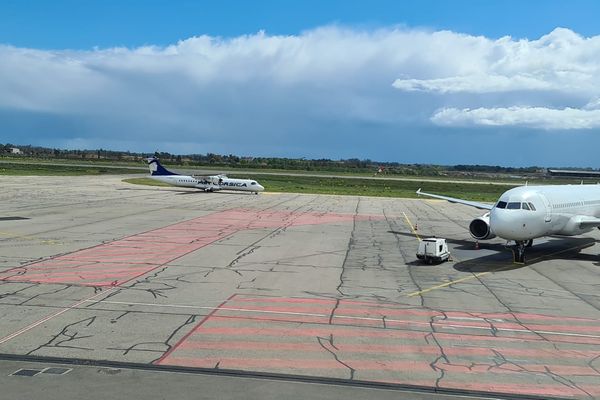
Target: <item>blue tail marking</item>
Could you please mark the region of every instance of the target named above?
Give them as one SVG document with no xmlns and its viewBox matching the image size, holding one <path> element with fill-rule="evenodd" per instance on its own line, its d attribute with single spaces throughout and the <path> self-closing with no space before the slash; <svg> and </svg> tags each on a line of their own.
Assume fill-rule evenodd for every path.
<svg viewBox="0 0 600 400">
<path fill-rule="evenodd" d="M 157 157 L 152 157 L 147 159 L 149 166 L 151 174 L 151 176 L 162 176 L 179 175 L 169 171 L 160 164 L 160 163 Z"/>
</svg>

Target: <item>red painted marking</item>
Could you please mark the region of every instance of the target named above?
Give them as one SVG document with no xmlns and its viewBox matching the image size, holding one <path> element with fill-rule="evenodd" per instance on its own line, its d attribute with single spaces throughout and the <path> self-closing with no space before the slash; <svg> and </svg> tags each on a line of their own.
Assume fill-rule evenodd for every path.
<svg viewBox="0 0 600 400">
<path fill-rule="evenodd" d="M 398 308 L 398 304 L 381 302 L 370 302 L 351 300 L 341 300 L 338 309 L 343 311 L 347 305 L 361 305 L 378 309 L 382 308 L 395 310 L 402 313 L 402 315 L 410 315 L 430 317 L 439 317 L 462 318 L 469 317 L 474 318 L 505 319 L 512 320 L 516 317 L 520 320 L 542 320 L 565 321 L 576 321 L 580 323 L 588 322 L 591 323 L 600 323 L 600 320 L 580 317 L 558 316 L 552 316 L 540 314 L 518 313 L 511 314 L 505 313 L 494 313 L 462 312 L 450 311 L 443 313 L 440 312 L 413 308 L 408 309 Z M 235 302 L 256 303 L 276 303 L 301 304 L 308 303 L 334 305 L 336 301 L 332 299 L 294 298 L 287 298 L 271 297 L 267 295 L 261 296 L 253 295 L 249 297 L 240 295 L 236 298 Z"/>
<path fill-rule="evenodd" d="M 421 384 L 429 386 L 434 385 L 439 373 L 429 364 L 440 356 L 440 348 L 427 339 L 431 333 L 427 319 L 422 315 L 409 314 L 413 311 L 395 308 L 391 310 L 378 304 L 345 304 L 343 300 L 337 304 L 336 313 L 357 314 L 334 317 L 331 324 L 324 324 L 336 304 L 335 300 L 313 299 L 296 299 L 287 303 L 285 298 L 270 302 L 261 297 L 253 297 L 258 302 L 253 302 L 241 295 L 230 300 L 226 306 L 221 306 L 202 322 L 202 327 L 194 327 L 169 355 L 159 361 L 163 364 L 210 368 L 239 369 L 318 375 L 347 370 L 346 366 L 327 356 L 316 338 L 335 337 L 335 351 L 343 362 L 356 370 L 360 379 L 369 379 L 373 376 L 392 378 L 400 374 L 427 380 Z M 526 381 L 551 382 L 548 372 L 567 377 L 598 378 L 598 372 L 587 364 L 600 355 L 600 351 L 559 350 L 554 347 L 552 342 L 530 333 L 515 332 L 510 337 L 494 336 L 483 329 L 481 334 L 435 333 L 436 340 L 444 344 L 444 353 L 452 362 L 437 361 L 435 367 L 446 370 L 443 387 L 462 387 L 474 390 L 527 394 L 583 396 L 583 392 L 576 388 L 552 384 L 522 385 L 508 381 Z M 383 321 L 356 319 L 364 315 L 390 315 L 389 310 L 401 314 L 408 311 L 407 320 L 398 322 L 406 328 L 419 324 L 422 330 L 373 329 L 369 324 L 377 324 L 380 329 Z M 454 324 L 467 327 L 489 327 L 489 322 L 457 318 L 438 321 L 437 325 L 449 327 Z M 549 325 L 535 324 L 543 328 L 563 328 L 558 317 L 537 320 Z M 501 324 L 507 329 L 524 329 L 513 321 L 492 321 L 494 325 Z M 564 340 L 572 343 L 593 338 L 565 337 L 557 336 L 557 341 Z M 497 354 L 494 348 L 510 361 L 497 366 Z M 591 393 L 600 392 L 600 387 L 587 385 L 584 389 Z M 586 329 L 585 322 L 596 322 L 579 320 L 580 324 L 575 329 Z M 509 362 L 517 358 L 518 366 Z M 319 325 L 309 325 L 314 321 L 320 321 Z M 418 384 L 412 377 L 409 383 Z M 301 326 L 288 322 L 302 322 Z M 600 344 L 600 340 L 595 339 L 594 344 Z M 302 313 L 324 315 L 322 317 Z M 507 336 L 513 332 L 501 332 Z M 347 321 L 351 326 L 340 324 Z"/>
<path fill-rule="evenodd" d="M 252 210 L 230 210 L 219 212 L 128 237 L 46 260 L 14 268 L 0 273 L 0 280 L 74 284 L 89 286 L 108 286 L 121 285 L 192 252 L 242 230 L 261 228 L 270 228 L 317 224 L 346 223 L 356 219 L 361 220 L 379 218 L 371 216 L 355 216 L 351 214 L 313 213 L 300 213 L 276 211 L 268 212 Z"/>
<path fill-rule="evenodd" d="M 532 372 L 536 372 L 542 374 L 548 371 L 561 376 L 591 376 L 598 377 L 598 373 L 592 368 L 588 366 L 554 365 L 544 365 L 520 363 L 518 365 L 506 364 L 501 366 L 487 365 L 461 365 L 442 363 L 437 363 L 438 366 L 448 372 L 455 372 L 465 374 L 505 373 L 511 374 L 518 373 L 522 373 L 527 371 Z"/>
<path fill-rule="evenodd" d="M 578 320 L 579 323 L 586 322 L 590 325 L 583 325 L 565 324 L 563 317 L 556 317 L 544 316 L 544 322 L 556 322 L 545 324 L 514 321 L 515 316 L 511 316 L 511 320 L 501 321 L 480 312 L 476 318 L 472 314 L 462 313 L 448 313 L 444 315 L 440 313 L 421 312 L 417 310 L 386 307 L 375 303 L 362 303 L 365 307 L 352 307 L 347 304 L 356 304 L 356 302 L 341 300 L 337 306 L 334 318 L 335 322 L 342 323 L 349 323 L 373 326 L 380 326 L 383 322 L 377 320 L 386 316 L 387 326 L 392 327 L 404 326 L 408 324 L 424 324 L 429 326 L 431 317 L 440 316 L 432 322 L 438 326 L 458 326 L 466 328 L 489 329 L 493 328 L 511 330 L 550 331 L 558 333 L 568 333 L 595 334 L 600 333 L 600 321 L 591 319 L 583 320 Z M 277 299 L 273 302 L 263 298 L 247 298 L 239 297 L 230 305 L 234 307 L 236 303 L 253 303 L 250 307 L 244 304 L 239 307 L 248 310 L 288 313 L 323 314 L 329 315 L 337 303 L 333 300 L 307 299 Z M 292 318 L 281 315 L 270 319 L 292 320 Z M 427 320 L 422 318 L 414 320 L 397 319 L 411 317 L 421 317 L 428 316 Z M 304 316 L 298 315 L 299 322 L 305 322 Z M 521 320 L 522 316 L 517 314 L 516 318 Z M 373 318 L 360 320 L 359 318 Z M 360 317 L 358 318 L 346 318 L 347 317 Z"/>
<path fill-rule="evenodd" d="M 174 345 L 157 360 L 153 364 L 162 364 L 166 358 L 170 357 L 173 352 L 183 343 L 213 315 L 230 300 L 234 298 L 237 294 L 233 294 L 224 301 L 218 306 L 209 313 L 197 324 Z"/>
<path fill-rule="evenodd" d="M 330 358 L 306 358 L 300 357 L 287 358 L 257 357 L 253 358 L 235 357 L 195 357 L 175 356 L 163 361 L 162 365 L 175 365 L 199 367 L 211 367 L 220 361 L 219 368 L 239 369 L 243 368 L 314 369 L 346 369 L 347 367 Z M 343 356 L 344 363 L 359 371 L 396 371 L 429 372 L 434 373 L 429 362 L 424 360 L 381 360 L 355 359 Z M 493 365 L 478 365 L 473 367 L 442 363 L 436 363 L 436 365 L 448 372 L 456 372 L 467 375 L 479 375 L 488 373 L 501 374 L 519 374 L 525 372 L 516 366 L 508 366 L 497 367 Z M 598 376 L 591 367 L 565 366 L 552 365 L 547 368 L 551 371 L 562 376 L 581 375 Z M 527 364 L 522 367 L 528 371 L 543 373 L 546 372 L 546 366 Z"/>
<path fill-rule="evenodd" d="M 200 358 L 184 357 L 179 356 L 177 357 L 172 357 L 161 364 L 197 367 L 213 367 L 218 361 L 220 368 L 236 369 L 247 368 L 270 369 L 290 369 L 294 370 L 301 369 L 311 370 L 318 369 L 348 369 L 333 358 L 313 359 L 285 358 L 254 358 L 204 357 Z M 371 369 L 366 367 L 367 365 L 378 370 L 384 369 L 382 363 L 371 361 L 353 361 L 350 365 L 354 367 L 353 363 L 360 364 L 361 369 Z M 414 368 L 419 362 L 408 361 L 404 362 L 399 362 L 403 365 L 398 368 Z M 430 371 L 432 371 L 428 364 L 420 362 Z"/>
<path fill-rule="evenodd" d="M 178 348 L 188 350 L 221 350 L 278 351 L 323 352 L 322 347 L 315 341 L 308 343 L 262 341 L 212 340 L 206 340 L 206 335 L 201 342 L 191 339 L 181 344 Z M 412 354 L 419 353 L 433 355 L 440 355 L 438 346 L 428 345 L 363 344 L 345 343 L 336 343 L 336 348 L 345 354 L 352 353 L 377 354 Z M 508 348 L 502 347 L 501 353 L 506 357 L 556 358 L 563 359 L 592 359 L 600 355 L 600 351 L 596 352 L 584 352 L 568 350 L 557 350 L 543 349 L 537 350 Z M 477 356 L 493 357 L 496 355 L 492 349 L 485 347 L 458 347 L 444 346 L 445 355 L 454 357 Z"/>
<path fill-rule="evenodd" d="M 288 328 L 256 327 L 204 327 L 201 333 L 214 335 L 269 336 L 307 336 L 311 337 L 326 336 L 332 333 L 339 337 L 409 339 L 423 339 L 431 331 L 408 331 L 388 329 L 375 330 L 364 327 L 360 328 L 337 325 L 329 325 L 321 328 L 308 328 L 304 329 Z M 527 338 L 517 337 L 504 337 L 443 333 L 437 332 L 435 337 L 441 340 L 448 340 L 456 343 L 483 342 L 489 342 L 490 347 L 499 346 L 503 342 L 511 343 L 546 342 L 545 340 L 533 335 Z M 234 321 L 238 322 L 241 320 L 252 321 L 256 319 L 239 317 L 227 317 L 212 315 L 211 321 Z M 568 337 L 564 341 L 582 343 L 578 340 L 586 338 Z M 274 322 L 265 319 L 259 322 Z M 597 339 L 592 343 L 599 344 Z"/>
<path fill-rule="evenodd" d="M 494 392 L 510 394 L 533 395 L 539 396 L 543 398 L 551 396 L 556 397 L 586 397 L 584 393 L 576 388 L 563 385 L 533 384 L 507 383 L 494 382 L 490 383 L 472 379 L 467 381 L 454 381 L 447 379 L 440 381 L 440 387 L 456 389 L 473 390 L 484 392 Z M 371 381 L 376 382 L 402 384 L 409 384 L 421 386 L 431 386 L 435 382 L 424 380 L 417 380 L 411 379 L 410 381 L 393 379 L 387 380 L 376 379 Z M 592 385 L 578 384 L 579 387 L 594 396 L 600 395 L 600 386 L 596 385 Z"/>
<path fill-rule="evenodd" d="M 237 310 L 236 306 L 231 306 L 220 310 L 220 317 L 228 317 L 235 318 L 235 314 L 242 313 L 241 319 L 256 321 L 312 323 L 325 323 L 330 321 L 330 310 L 324 309 L 307 309 L 272 307 L 257 308 L 253 307 L 244 307 Z M 492 325 L 484 321 L 442 320 L 432 324 L 437 327 L 451 329 L 476 329 L 477 335 L 491 335 L 492 327 L 505 330 L 500 333 L 505 336 L 521 337 L 525 335 L 537 337 L 536 331 L 528 330 L 528 326 L 508 323 L 496 323 Z M 363 317 L 359 316 L 355 317 L 335 315 L 331 320 L 333 324 L 340 324 L 369 327 L 384 327 L 383 317 Z M 586 326 L 572 327 L 565 330 L 563 325 L 539 325 L 535 327 L 545 336 L 550 335 L 560 337 L 560 333 L 567 334 L 572 333 L 585 335 L 594 333 L 588 331 Z M 385 326 L 389 328 L 411 328 L 417 330 L 429 330 L 431 323 L 425 320 L 397 320 L 386 319 Z M 574 341 L 586 343 L 600 343 L 600 337 L 581 337 L 569 335 L 559 341 Z M 303 312 L 310 312 L 318 315 L 304 315 Z M 534 328 L 529 325 L 529 330 Z"/>
</svg>

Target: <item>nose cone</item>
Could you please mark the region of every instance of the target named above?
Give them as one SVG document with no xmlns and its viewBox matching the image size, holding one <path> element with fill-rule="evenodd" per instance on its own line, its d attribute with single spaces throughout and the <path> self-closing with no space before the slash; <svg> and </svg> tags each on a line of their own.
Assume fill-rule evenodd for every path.
<svg viewBox="0 0 600 400">
<path fill-rule="evenodd" d="M 264 187 L 262 185 L 258 184 L 257 187 L 258 185 L 258 191 L 262 192 L 263 190 L 264 192 Z"/>
<path fill-rule="evenodd" d="M 529 211 L 500 209 L 495 208 L 490 211 L 490 227 L 497 236 L 507 240 L 528 240 L 535 237 L 538 237 L 539 235 L 535 228 L 535 215 Z"/>
</svg>

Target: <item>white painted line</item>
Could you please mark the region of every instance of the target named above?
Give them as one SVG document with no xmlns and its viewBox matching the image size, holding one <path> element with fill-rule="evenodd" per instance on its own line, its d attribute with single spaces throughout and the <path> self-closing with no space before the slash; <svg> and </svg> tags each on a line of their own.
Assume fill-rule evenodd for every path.
<svg viewBox="0 0 600 400">
<path fill-rule="evenodd" d="M 125 305 L 133 305 L 153 307 L 180 308 L 210 310 L 227 311 L 266 314 L 302 316 L 330 318 L 330 314 L 324 314 L 308 313 L 285 311 L 274 311 L 243 308 L 203 306 L 185 305 L 163 304 L 111 301 L 86 299 L 81 302 L 91 302 L 112 304 Z M 541 334 L 578 337 L 600 339 L 600 335 L 596 335 L 577 333 L 550 331 L 507 328 L 493 328 L 496 331 L 522 333 Z M 488 326 L 474 326 L 442 323 L 438 321 L 432 323 L 436 326 L 446 329 L 453 329 L 458 328 L 463 329 L 484 330 L 489 331 L 493 329 Z M 355 320 L 376 321 L 382 322 L 382 318 L 339 315 L 334 315 L 334 318 L 339 318 Z M 386 324 L 391 322 L 418 325 L 431 326 L 430 322 L 406 320 L 402 320 L 386 318 Z"/>
<path fill-rule="evenodd" d="M 481 321 L 485 322 L 487 321 L 483 318 L 477 317 L 460 317 L 450 316 L 446 317 L 442 315 L 434 317 L 443 320 L 462 320 Z M 500 322 L 504 322 L 502 321 L 497 321 Z"/>
<path fill-rule="evenodd" d="M 85 299 L 79 301 L 67 307 L 37 321 L 1 339 L 0 340 L 0 345 L 5 343 L 14 338 L 22 334 L 27 332 L 36 327 L 58 316 L 81 305 L 86 302 L 95 301 L 97 300 L 92 300 L 101 295 L 107 294 L 116 289 L 112 288 L 98 293 L 92 296 Z"/>
</svg>

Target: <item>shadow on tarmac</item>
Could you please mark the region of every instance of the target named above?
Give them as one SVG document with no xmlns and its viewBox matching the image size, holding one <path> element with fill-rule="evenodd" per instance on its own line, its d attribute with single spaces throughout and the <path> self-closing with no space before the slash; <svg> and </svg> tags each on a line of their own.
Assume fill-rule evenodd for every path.
<svg viewBox="0 0 600 400">
<path fill-rule="evenodd" d="M 464 261 L 458 261 L 452 267 L 458 271 L 475 273 L 492 271 L 505 272 L 537 264 L 545 260 L 587 261 L 596 266 L 600 266 L 600 256 L 595 254 L 581 254 L 582 250 L 591 247 L 596 243 L 595 239 L 587 237 L 561 237 L 553 236 L 534 240 L 534 245 L 526 250 L 526 264 L 513 263 L 511 248 L 499 243 L 493 243 L 479 242 L 479 249 L 476 249 L 474 240 L 466 240 L 446 238 L 447 242 L 453 246 L 453 250 L 458 250 L 469 253 L 468 259 Z M 388 233 L 410 237 L 414 238 L 414 234 L 409 232 L 402 232 L 389 230 Z M 427 266 L 416 259 L 406 265 L 412 265 Z"/>
</svg>

